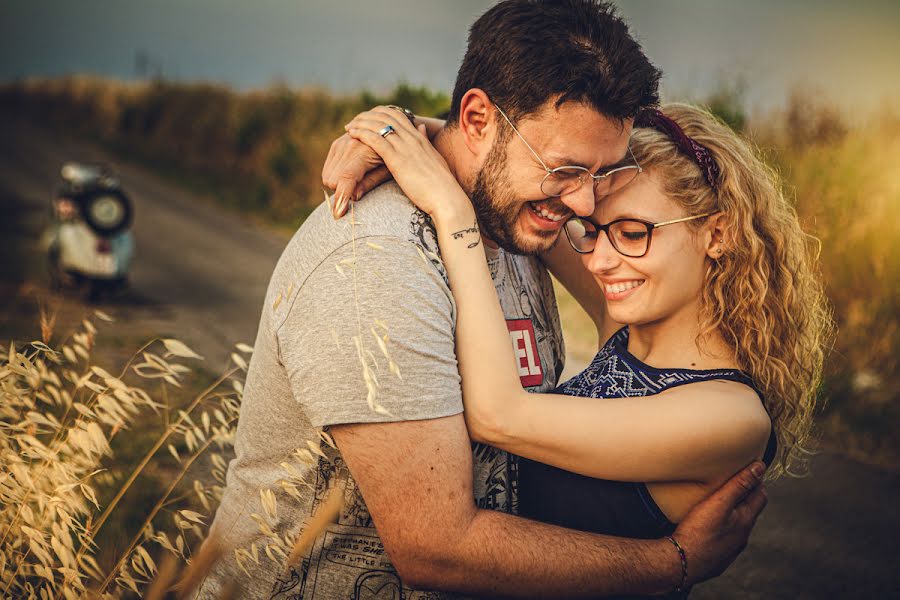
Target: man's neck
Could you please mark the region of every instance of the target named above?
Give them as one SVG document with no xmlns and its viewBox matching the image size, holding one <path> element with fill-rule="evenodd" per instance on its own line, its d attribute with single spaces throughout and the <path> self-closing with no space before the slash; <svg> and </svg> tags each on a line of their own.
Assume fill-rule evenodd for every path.
<svg viewBox="0 0 900 600">
<path fill-rule="evenodd" d="M 464 191 L 468 194 L 471 188 L 470 185 L 471 177 L 467 177 L 467 172 L 466 165 L 462 164 L 463 155 L 461 151 L 464 147 L 459 131 L 455 129 L 445 127 L 437 133 L 432 143 L 434 147 L 447 163 L 452 173 L 460 184 Z"/>
<path fill-rule="evenodd" d="M 433 145 L 438 152 L 445 160 L 454 176 L 467 195 L 469 196 L 474 182 L 474 177 L 471 166 L 465 163 L 466 149 L 458 129 L 444 127 L 434 138 Z M 496 250 L 500 247 L 482 232 L 482 240 L 487 247 Z"/>
</svg>

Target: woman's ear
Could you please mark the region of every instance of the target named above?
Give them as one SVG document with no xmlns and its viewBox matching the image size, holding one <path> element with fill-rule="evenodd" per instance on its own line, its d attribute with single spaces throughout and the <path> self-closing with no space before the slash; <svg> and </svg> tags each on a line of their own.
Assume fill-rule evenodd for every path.
<svg viewBox="0 0 900 600">
<path fill-rule="evenodd" d="M 717 260 L 727 253 L 729 241 L 727 237 L 727 224 L 725 218 L 725 213 L 719 212 L 712 215 L 707 219 L 706 228 L 708 234 L 708 238 L 706 253 L 712 260 Z"/>
<path fill-rule="evenodd" d="M 485 157 L 492 146 L 497 127 L 496 114 L 493 103 L 485 92 L 478 88 L 472 88 L 466 92 L 461 101 L 459 123 L 460 129 L 467 148 L 478 162 Z"/>
</svg>

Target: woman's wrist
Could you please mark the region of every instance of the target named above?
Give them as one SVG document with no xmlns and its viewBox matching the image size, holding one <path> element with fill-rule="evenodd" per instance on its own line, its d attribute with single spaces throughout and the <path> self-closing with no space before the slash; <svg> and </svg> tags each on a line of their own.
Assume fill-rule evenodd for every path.
<svg viewBox="0 0 900 600">
<path fill-rule="evenodd" d="M 456 227 L 467 226 L 471 226 L 475 221 L 475 212 L 471 202 L 465 194 L 460 190 L 460 192 L 447 197 L 444 201 L 440 203 L 431 216 L 436 226 L 440 229 L 452 229 Z"/>
</svg>

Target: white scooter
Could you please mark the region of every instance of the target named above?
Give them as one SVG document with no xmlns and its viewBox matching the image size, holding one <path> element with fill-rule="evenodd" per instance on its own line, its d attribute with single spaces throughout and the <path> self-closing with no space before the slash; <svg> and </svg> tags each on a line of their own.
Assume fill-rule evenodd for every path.
<svg viewBox="0 0 900 600">
<path fill-rule="evenodd" d="M 118 291 L 127 286 L 130 267 L 134 252 L 134 238 L 130 229 L 133 218 L 133 205 L 121 188 L 119 180 L 106 167 L 67 162 L 61 169 L 62 184 L 52 202 L 50 226 L 45 237 L 45 245 L 48 250 L 51 284 L 56 290 L 87 287 L 89 301 L 99 301 L 107 291 Z"/>
</svg>

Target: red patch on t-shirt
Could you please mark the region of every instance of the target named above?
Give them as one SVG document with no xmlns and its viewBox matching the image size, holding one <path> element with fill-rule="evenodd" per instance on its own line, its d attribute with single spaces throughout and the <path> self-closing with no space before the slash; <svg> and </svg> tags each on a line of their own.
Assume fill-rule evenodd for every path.
<svg viewBox="0 0 900 600">
<path fill-rule="evenodd" d="M 530 319 L 512 319 L 506 321 L 513 347 L 522 386 L 527 388 L 542 385 L 544 376 L 536 341 L 533 324 Z"/>
</svg>

